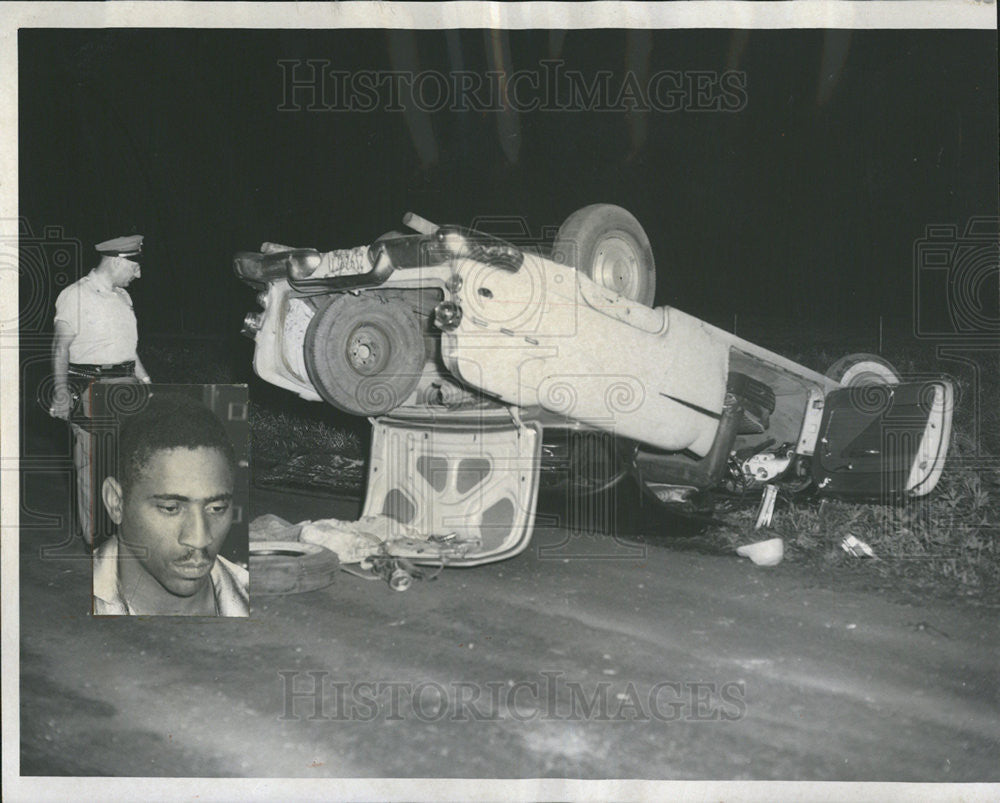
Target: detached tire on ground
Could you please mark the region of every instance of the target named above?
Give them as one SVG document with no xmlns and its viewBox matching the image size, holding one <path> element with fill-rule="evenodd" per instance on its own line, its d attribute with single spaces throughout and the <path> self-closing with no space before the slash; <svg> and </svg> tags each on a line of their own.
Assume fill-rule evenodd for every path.
<svg viewBox="0 0 1000 803">
<path fill-rule="evenodd" d="M 304 346 L 304 360 L 310 380 L 325 401 L 348 413 L 364 416 L 381 415 L 401 405 L 417 386 L 425 361 L 425 346 L 419 320 L 411 308 L 399 300 L 388 300 L 372 293 L 334 296 L 313 318 L 306 332 Z"/>
<path fill-rule="evenodd" d="M 301 593 L 325 588 L 333 583 L 340 565 L 337 554 L 315 544 L 291 541 L 255 541 L 250 544 L 249 560 L 250 566 L 250 595 L 265 594 L 284 594 Z"/>
<path fill-rule="evenodd" d="M 596 282 L 634 301 L 651 306 L 654 299 L 656 278 L 654 261 L 649 240 L 642 227 L 633 215 L 621 207 L 608 204 L 595 204 L 580 209 L 568 217 L 560 228 L 553 243 L 552 258 L 556 261 L 575 268 Z"/>
</svg>

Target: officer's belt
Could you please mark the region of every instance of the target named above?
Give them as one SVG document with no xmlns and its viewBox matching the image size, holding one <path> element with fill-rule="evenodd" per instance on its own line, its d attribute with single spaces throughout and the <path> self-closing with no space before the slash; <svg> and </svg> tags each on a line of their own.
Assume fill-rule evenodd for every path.
<svg viewBox="0 0 1000 803">
<path fill-rule="evenodd" d="M 134 375 L 135 367 L 135 361 L 127 361 L 122 363 L 112 364 L 89 364 L 69 363 L 68 368 L 69 373 L 88 378 L 115 378 L 130 377 Z"/>
</svg>

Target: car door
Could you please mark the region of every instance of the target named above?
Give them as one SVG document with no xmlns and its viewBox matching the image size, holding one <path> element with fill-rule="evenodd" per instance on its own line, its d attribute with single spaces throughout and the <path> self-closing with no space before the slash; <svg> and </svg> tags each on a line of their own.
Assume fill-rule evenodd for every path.
<svg viewBox="0 0 1000 803">
<path fill-rule="evenodd" d="M 867 385 L 839 388 L 827 394 L 819 438 L 813 461 L 813 477 L 819 490 L 824 493 L 883 499 L 925 495 L 931 491 L 939 479 L 949 445 L 953 407 L 953 387 L 948 380 L 935 379 L 891 385 Z"/>
</svg>

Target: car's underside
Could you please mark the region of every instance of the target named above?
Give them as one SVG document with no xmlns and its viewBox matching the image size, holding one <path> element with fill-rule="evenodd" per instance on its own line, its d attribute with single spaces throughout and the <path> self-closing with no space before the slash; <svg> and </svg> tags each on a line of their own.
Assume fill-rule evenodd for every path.
<svg viewBox="0 0 1000 803">
<path fill-rule="evenodd" d="M 712 489 L 742 492 L 776 482 L 788 488 L 886 499 L 928 494 L 939 477 L 950 434 L 952 385 L 944 379 L 904 384 L 889 365 L 874 355 L 852 355 L 824 375 L 670 307 L 652 307 L 655 274 L 649 242 L 635 218 L 618 207 L 599 205 L 579 210 L 564 223 L 551 249 L 520 247 L 474 231 L 407 217 L 416 234 L 388 234 L 368 246 L 328 252 L 271 245 L 236 256 L 236 274 L 259 290 L 263 312 L 248 315 L 245 332 L 256 340 L 255 371 L 265 380 L 355 415 L 368 416 L 384 433 L 383 454 L 372 457 L 382 476 L 369 475 L 369 510 L 428 527 L 449 529 L 438 514 L 424 515 L 427 498 L 436 497 L 438 511 L 500 531 L 514 531 L 522 507 L 533 509 L 540 471 L 566 474 L 562 481 L 579 490 L 601 490 L 631 475 L 650 497 L 664 504 L 698 506 Z M 510 482 L 493 487 L 495 501 L 475 512 L 459 499 L 485 490 L 487 477 L 503 474 Z M 588 455 L 576 454 L 566 433 L 594 433 Z M 495 433 L 492 453 L 477 464 L 488 432 Z M 448 441 L 449 456 L 431 443 Z M 386 486 L 387 472 L 404 478 Z"/>
</svg>

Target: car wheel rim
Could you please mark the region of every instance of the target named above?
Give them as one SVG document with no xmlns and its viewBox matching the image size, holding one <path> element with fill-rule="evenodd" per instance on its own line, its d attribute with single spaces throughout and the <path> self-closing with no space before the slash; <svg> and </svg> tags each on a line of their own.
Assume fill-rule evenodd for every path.
<svg viewBox="0 0 1000 803">
<path fill-rule="evenodd" d="M 624 235 L 613 234 L 603 238 L 595 249 L 593 264 L 593 278 L 600 284 L 624 296 L 635 299 L 641 283 L 640 270 L 640 259 L 635 247 Z"/>
<path fill-rule="evenodd" d="M 366 325 L 356 328 L 347 340 L 346 357 L 348 362 L 354 370 L 363 375 L 370 376 L 379 373 L 388 363 L 391 351 L 390 341 L 386 333 L 379 328 L 371 325 Z"/>
</svg>

